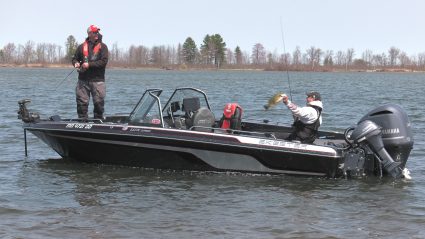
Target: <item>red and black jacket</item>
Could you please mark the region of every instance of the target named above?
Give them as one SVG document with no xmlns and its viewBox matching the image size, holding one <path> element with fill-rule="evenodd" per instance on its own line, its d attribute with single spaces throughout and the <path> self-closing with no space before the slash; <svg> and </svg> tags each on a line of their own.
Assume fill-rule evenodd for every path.
<svg viewBox="0 0 425 239">
<path fill-rule="evenodd" d="M 102 41 L 102 35 L 99 34 L 98 40 L 94 43 L 90 42 L 87 37 L 83 44 L 79 45 L 72 60 L 73 65 L 78 62 L 82 65 L 84 63 L 85 59 L 84 45 L 87 44 L 88 51 L 86 51 L 88 63 L 89 63 L 89 68 L 85 71 L 80 71 L 78 79 L 80 80 L 101 81 L 105 81 L 105 70 L 108 60 L 108 49 L 106 45 Z"/>
</svg>

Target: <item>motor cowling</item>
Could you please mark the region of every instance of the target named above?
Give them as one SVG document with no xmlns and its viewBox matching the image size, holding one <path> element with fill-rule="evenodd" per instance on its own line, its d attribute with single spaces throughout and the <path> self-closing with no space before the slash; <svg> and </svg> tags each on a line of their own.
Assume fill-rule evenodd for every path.
<svg viewBox="0 0 425 239">
<path fill-rule="evenodd" d="M 355 144 L 360 146 L 365 144 L 378 156 L 385 171 L 396 178 L 401 177 L 402 172 L 413 146 L 413 139 L 411 125 L 407 115 L 403 109 L 399 106 L 394 104 L 387 104 L 374 109 L 365 115 L 352 130 L 350 138 Z"/>
<path fill-rule="evenodd" d="M 385 149 L 382 138 L 382 132 L 380 127 L 370 120 L 366 120 L 359 123 L 357 127 L 352 131 L 351 137 L 354 141 L 354 143 L 360 145 L 366 143 L 374 153 L 378 155 L 381 163 L 386 172 L 390 174 L 395 178 L 401 177 L 402 171 L 400 167 L 400 162 L 395 162 Z"/>
<path fill-rule="evenodd" d="M 398 105 L 394 104 L 388 104 L 376 108 L 372 110 L 368 113 L 361 119 L 360 119 L 359 123 L 365 120 L 369 120 L 381 127 L 382 135 L 382 139 L 384 146 L 386 150 L 389 154 L 396 162 L 400 162 L 400 166 L 404 168 L 406 163 L 414 144 L 412 131 L 411 124 L 406 112 Z"/>
</svg>

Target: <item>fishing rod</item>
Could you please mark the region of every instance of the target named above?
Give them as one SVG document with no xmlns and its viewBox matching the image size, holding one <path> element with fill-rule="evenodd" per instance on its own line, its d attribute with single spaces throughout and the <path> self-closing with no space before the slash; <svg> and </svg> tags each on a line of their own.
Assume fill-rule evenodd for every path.
<svg viewBox="0 0 425 239">
<path fill-rule="evenodd" d="M 284 38 L 282 21 L 280 17 L 281 34 L 282 38 L 283 48 L 284 52 L 283 53 L 285 57 L 285 65 L 287 78 L 289 89 L 289 95 L 291 102 L 292 100 L 292 94 L 291 83 L 289 75 L 288 66 L 288 59 L 286 59 L 286 48 Z M 275 105 L 282 100 L 283 96 L 283 94 L 281 91 L 273 96 L 268 100 L 268 104 L 264 105 L 265 110 L 267 110 Z"/>
<path fill-rule="evenodd" d="M 59 87 L 60 86 L 64 83 L 67 78 L 74 72 L 76 68 L 73 67 L 73 69 L 62 81 L 58 83 L 54 89 L 55 92 Z"/>
<path fill-rule="evenodd" d="M 292 96 L 291 83 L 289 75 L 288 66 L 288 59 L 286 59 L 286 50 L 284 36 L 282 20 L 282 18 L 280 18 L 281 35 L 282 39 L 283 47 L 284 52 L 283 53 L 285 57 L 285 65 L 287 78 L 289 89 L 290 100 L 292 101 Z"/>
</svg>

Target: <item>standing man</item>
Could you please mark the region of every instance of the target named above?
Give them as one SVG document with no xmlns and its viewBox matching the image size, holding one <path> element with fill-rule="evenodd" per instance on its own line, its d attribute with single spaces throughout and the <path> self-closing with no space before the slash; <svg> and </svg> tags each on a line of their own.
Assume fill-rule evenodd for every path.
<svg viewBox="0 0 425 239">
<path fill-rule="evenodd" d="M 323 108 L 323 104 L 319 93 L 315 91 L 307 92 L 306 107 L 300 107 L 295 104 L 289 100 L 287 95 L 283 95 L 282 101 L 288 108 L 292 112 L 294 119 L 293 127 L 293 131 L 286 140 L 297 140 L 303 143 L 313 143 L 317 136 L 318 129 L 321 125 L 322 121 L 321 113 Z"/>
<path fill-rule="evenodd" d="M 106 95 L 105 76 L 105 70 L 108 60 L 108 49 L 106 44 L 102 43 L 102 36 L 99 32 L 100 28 L 94 25 L 90 25 L 87 30 L 88 37 L 86 38 L 85 42 L 79 45 L 72 60 L 72 64 L 79 71 L 78 82 L 76 88 L 76 97 L 78 117 L 84 120 L 88 120 L 88 110 L 90 95 L 92 97 L 94 108 L 93 112 L 96 119 L 103 119 L 104 107 L 104 100 Z"/>
</svg>

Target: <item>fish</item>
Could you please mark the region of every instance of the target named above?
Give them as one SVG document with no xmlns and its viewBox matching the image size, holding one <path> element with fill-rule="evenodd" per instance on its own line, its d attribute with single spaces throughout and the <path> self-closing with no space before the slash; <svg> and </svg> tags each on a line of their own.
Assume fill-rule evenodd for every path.
<svg viewBox="0 0 425 239">
<path fill-rule="evenodd" d="M 281 101 L 282 101 L 282 100 L 285 95 L 284 93 L 280 92 L 274 95 L 269 99 L 267 104 L 265 105 L 264 106 L 265 110 L 267 110 L 272 107 L 274 106 Z"/>
</svg>

